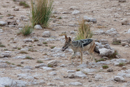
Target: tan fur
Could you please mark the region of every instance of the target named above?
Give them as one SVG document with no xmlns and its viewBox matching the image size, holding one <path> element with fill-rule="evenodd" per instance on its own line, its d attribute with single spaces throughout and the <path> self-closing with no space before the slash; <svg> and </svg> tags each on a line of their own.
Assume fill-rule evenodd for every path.
<svg viewBox="0 0 130 87">
<path fill-rule="evenodd" d="M 95 46 L 95 41 L 94 40 L 88 45 L 82 48 L 80 47 L 75 47 L 72 45 L 72 41 L 68 41 L 72 39 L 71 38 L 66 36 L 65 34 L 65 42 L 66 40 L 65 44 L 68 43 L 70 44 L 70 46 L 72 49 L 74 53 L 70 58 L 70 60 L 75 56 L 76 52 L 80 52 L 81 56 L 80 59 L 81 57 L 81 64 L 83 60 L 83 51 L 89 51 L 90 54 L 93 54 Z M 64 44 L 64 46 L 65 46 L 65 45 Z"/>
</svg>

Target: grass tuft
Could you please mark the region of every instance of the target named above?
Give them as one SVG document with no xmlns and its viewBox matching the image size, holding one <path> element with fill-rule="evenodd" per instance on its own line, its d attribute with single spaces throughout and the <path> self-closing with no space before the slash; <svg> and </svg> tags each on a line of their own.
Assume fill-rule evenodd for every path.
<svg viewBox="0 0 130 87">
<path fill-rule="evenodd" d="M 103 65 L 102 68 L 105 69 L 110 68 L 106 65 Z"/>
<path fill-rule="evenodd" d="M 32 57 L 28 56 L 27 55 L 25 59 L 34 59 Z"/>
<path fill-rule="evenodd" d="M 52 8 L 53 1 L 51 0 L 34 0 L 36 1 L 32 0 L 31 0 L 32 12 L 32 25 L 35 26 L 37 24 L 39 24 L 43 27 L 48 27 L 49 20 L 51 16 L 53 7 Z"/>
<path fill-rule="evenodd" d="M 20 6 L 24 6 L 25 8 L 29 8 L 30 6 L 24 1 L 20 1 L 19 4 Z"/>
<path fill-rule="evenodd" d="M 5 47 L 5 45 L 1 44 L 0 43 L 0 47 Z"/>
<path fill-rule="evenodd" d="M 18 53 L 23 54 L 29 54 L 25 51 L 21 51 Z"/>
<path fill-rule="evenodd" d="M 43 61 L 41 60 L 37 60 L 37 63 L 43 63 Z"/>
<path fill-rule="evenodd" d="M 84 39 L 88 38 L 92 38 L 93 35 L 90 29 L 90 25 L 89 24 L 85 24 L 85 21 L 83 20 L 78 24 L 80 25 L 78 30 L 78 34 L 76 38 L 76 40 Z"/>
<path fill-rule="evenodd" d="M 125 65 L 125 63 L 120 63 L 117 65 L 121 67 Z"/>
<path fill-rule="evenodd" d="M 19 34 L 21 34 L 21 33 L 25 36 L 27 36 L 31 34 L 33 30 L 31 26 L 28 25 L 24 26 L 23 30 L 22 28 Z"/>
</svg>

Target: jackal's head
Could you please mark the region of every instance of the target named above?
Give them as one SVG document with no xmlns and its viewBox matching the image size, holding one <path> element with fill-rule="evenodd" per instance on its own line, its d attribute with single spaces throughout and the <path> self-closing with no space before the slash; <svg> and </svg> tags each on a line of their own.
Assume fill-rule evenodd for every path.
<svg viewBox="0 0 130 87">
<path fill-rule="evenodd" d="M 71 38 L 66 36 L 65 34 L 65 43 L 63 47 L 62 46 L 62 51 L 64 51 L 69 47 L 71 42 Z"/>
</svg>

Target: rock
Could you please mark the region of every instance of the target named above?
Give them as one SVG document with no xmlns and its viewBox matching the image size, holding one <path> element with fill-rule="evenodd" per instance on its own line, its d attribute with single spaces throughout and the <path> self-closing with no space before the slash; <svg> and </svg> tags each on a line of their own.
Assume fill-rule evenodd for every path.
<svg viewBox="0 0 130 87">
<path fill-rule="evenodd" d="M 0 33 L 4 32 L 3 31 L 3 29 L 0 29 Z"/>
<path fill-rule="evenodd" d="M 114 65 L 119 65 L 120 63 L 124 63 L 124 64 L 130 61 L 126 60 L 127 59 L 112 59 L 111 62 L 113 62 Z"/>
<path fill-rule="evenodd" d="M 129 30 L 125 33 L 130 33 L 130 28 Z"/>
<path fill-rule="evenodd" d="M 124 82 L 126 80 L 121 76 L 115 76 L 114 79 L 115 81 L 120 82 Z"/>
<path fill-rule="evenodd" d="M 53 76 L 58 74 L 54 71 L 53 71 L 48 74 Z"/>
<path fill-rule="evenodd" d="M 71 82 L 70 85 L 75 86 L 82 86 L 82 83 L 78 82 Z"/>
<path fill-rule="evenodd" d="M 56 84 L 54 83 L 47 83 L 48 86 L 56 86 Z"/>
<path fill-rule="evenodd" d="M 43 28 L 39 25 L 35 25 L 34 28 L 40 30 Z"/>
<path fill-rule="evenodd" d="M 95 77 L 95 81 L 98 81 L 103 78 L 102 76 L 97 74 Z"/>
<path fill-rule="evenodd" d="M 121 45 L 124 46 L 128 45 L 128 43 L 127 42 L 123 42 L 122 40 Z"/>
<path fill-rule="evenodd" d="M 80 11 L 79 10 L 75 10 L 71 13 L 74 15 L 76 15 L 80 13 Z"/>
<path fill-rule="evenodd" d="M 129 22 L 127 18 L 124 18 L 121 22 L 122 25 L 129 25 Z"/>
<path fill-rule="evenodd" d="M 19 59 L 23 59 L 26 58 L 26 55 L 20 55 L 22 56 L 17 56 L 13 58 Z"/>
<path fill-rule="evenodd" d="M 81 64 L 77 67 L 80 68 L 86 68 L 87 66 L 88 65 L 84 63 L 82 64 Z"/>
<path fill-rule="evenodd" d="M 86 68 L 87 69 L 83 69 L 82 72 L 86 74 L 91 73 L 97 71 L 96 69 L 92 69 Z"/>
<path fill-rule="evenodd" d="M 51 35 L 50 31 L 44 31 L 42 35 L 44 37 L 50 37 Z"/>
<path fill-rule="evenodd" d="M 119 0 L 119 2 L 126 2 L 126 0 Z"/>
<path fill-rule="evenodd" d="M 75 77 L 82 78 L 87 78 L 87 74 L 86 76 L 83 72 L 80 71 L 76 72 L 75 71 L 75 75 L 74 73 Z"/>
<path fill-rule="evenodd" d="M 112 54 L 116 51 L 112 49 L 102 48 L 98 50 L 100 51 L 99 52 L 101 56 L 109 56 L 114 55 Z"/>
<path fill-rule="evenodd" d="M 71 73 L 75 73 L 77 71 L 73 70 L 69 70 L 66 72 Z"/>
<path fill-rule="evenodd" d="M 8 77 L 0 77 L 0 87 L 8 87 L 6 86 L 11 87 L 26 87 L 27 86 L 27 82 L 21 81 L 23 80 L 14 80 Z"/>
<path fill-rule="evenodd" d="M 35 40 L 28 38 L 27 38 L 23 40 L 25 43 L 28 42 L 33 42 Z"/>
<path fill-rule="evenodd" d="M 75 78 L 75 77 L 74 73 L 70 73 L 69 75 L 68 73 L 68 78 Z"/>
<path fill-rule="evenodd" d="M 75 31 L 70 31 L 70 34 L 75 34 Z"/>
<path fill-rule="evenodd" d="M 66 65 L 65 64 L 61 64 L 60 67 L 66 67 Z"/>
<path fill-rule="evenodd" d="M 130 73 L 130 69 L 129 69 L 125 71 L 127 72 L 125 73 Z"/>
<path fill-rule="evenodd" d="M 13 9 L 15 10 L 13 11 L 19 11 L 19 8 L 17 7 Z"/>
<path fill-rule="evenodd" d="M 0 21 L 0 26 L 5 26 L 7 23 L 3 21 Z"/>
<path fill-rule="evenodd" d="M 42 63 L 37 65 L 36 64 L 35 68 L 39 68 L 44 66 L 48 66 L 46 64 Z"/>
<path fill-rule="evenodd" d="M 9 53 L 3 53 L 4 57 L 11 57 L 11 54 Z"/>
<path fill-rule="evenodd" d="M 68 9 L 71 10 L 79 10 L 79 8 L 75 6 L 72 6 Z"/>
<path fill-rule="evenodd" d="M 0 54 L 0 58 L 4 58 L 4 55 L 2 54 Z"/>
<path fill-rule="evenodd" d="M 54 70 L 53 68 L 47 67 L 42 67 L 43 69 L 47 71 Z"/>
<path fill-rule="evenodd" d="M 106 31 L 105 33 L 112 36 L 116 36 L 118 33 L 116 29 L 112 28 L 111 29 Z"/>
<path fill-rule="evenodd" d="M 97 20 L 95 18 L 87 17 L 89 16 L 85 16 L 83 17 L 84 21 L 90 22 L 97 23 Z"/>
<path fill-rule="evenodd" d="M 50 61 L 49 61 L 47 65 L 51 67 L 57 66 L 58 61 L 54 60 Z"/>
<path fill-rule="evenodd" d="M 27 82 L 20 80 L 15 80 L 17 85 L 16 87 L 27 87 Z"/>
<path fill-rule="evenodd" d="M 20 78 L 19 79 L 23 78 L 26 79 L 32 79 L 30 80 L 34 79 L 34 77 L 29 75 L 28 73 L 22 73 L 24 74 L 19 74 L 16 76 Z"/>
<path fill-rule="evenodd" d="M 115 45 L 120 45 L 121 44 L 121 40 L 116 38 L 114 38 L 112 44 Z"/>
<path fill-rule="evenodd" d="M 0 68 L 5 68 L 9 66 L 5 63 L 0 63 Z"/>
<path fill-rule="evenodd" d="M 113 72 L 113 70 L 114 69 L 111 68 L 107 69 L 107 72 Z"/>
<path fill-rule="evenodd" d="M 9 16 L 8 19 L 13 19 L 15 17 L 13 16 Z"/>
<path fill-rule="evenodd" d="M 103 30 L 99 29 L 95 31 L 92 33 L 96 35 L 99 34 L 105 34 L 105 32 Z"/>
</svg>

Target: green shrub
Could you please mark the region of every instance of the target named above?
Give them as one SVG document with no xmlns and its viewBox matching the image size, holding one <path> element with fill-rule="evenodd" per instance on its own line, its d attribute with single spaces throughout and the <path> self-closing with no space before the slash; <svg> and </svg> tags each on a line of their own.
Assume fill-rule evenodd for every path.
<svg viewBox="0 0 130 87">
<path fill-rule="evenodd" d="M 23 27 L 25 28 L 21 29 L 20 33 L 21 33 L 25 36 L 27 36 L 31 34 L 33 30 L 31 26 L 27 25 L 25 26 Z"/>
<path fill-rule="evenodd" d="M 76 40 L 84 39 L 89 38 L 91 38 L 93 35 L 90 29 L 90 25 L 89 24 L 85 24 L 85 21 L 83 19 L 79 24 L 78 34 L 76 38 Z"/>
<path fill-rule="evenodd" d="M 35 26 L 37 24 L 39 24 L 43 27 L 48 27 L 48 23 L 51 16 L 52 10 L 53 8 L 52 7 L 53 1 L 51 0 L 35 0 L 33 3 L 33 0 L 31 0 L 32 12 L 32 25 Z"/>
<path fill-rule="evenodd" d="M 25 8 L 29 8 L 30 6 L 24 1 L 20 1 L 19 4 L 20 6 L 24 6 Z"/>
</svg>

